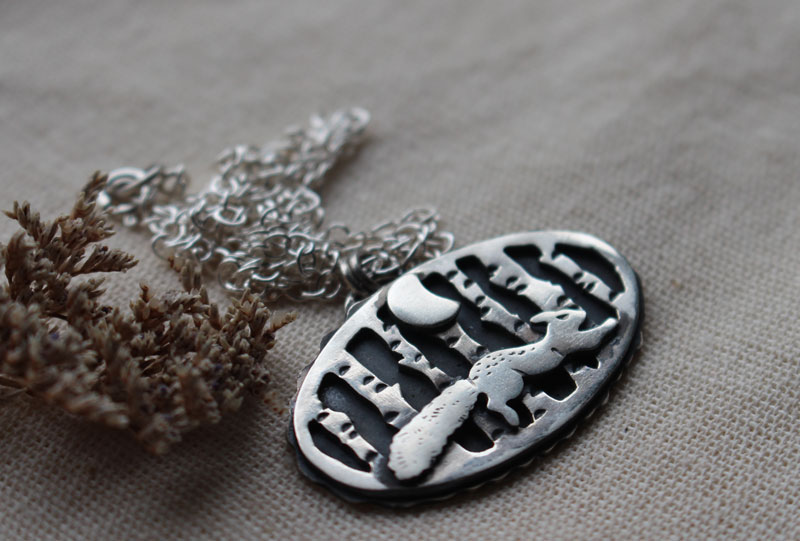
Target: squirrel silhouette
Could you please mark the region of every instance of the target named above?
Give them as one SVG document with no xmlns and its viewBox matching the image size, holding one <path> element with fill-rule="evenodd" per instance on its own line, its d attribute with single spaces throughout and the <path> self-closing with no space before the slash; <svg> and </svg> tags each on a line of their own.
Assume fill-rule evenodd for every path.
<svg viewBox="0 0 800 541">
<path fill-rule="evenodd" d="M 481 394 L 487 396 L 487 408 L 500 414 L 512 426 L 519 426 L 518 413 L 507 404 L 522 393 L 524 385 L 523 377 L 544 373 L 559 366 L 567 354 L 597 347 L 609 331 L 616 327 L 617 319 L 609 318 L 599 325 L 586 330 L 578 329 L 587 316 L 583 309 L 568 308 L 562 310 L 542 312 L 530 319 L 531 323 L 547 322 L 547 331 L 541 339 L 528 345 L 489 352 L 478 360 L 472 367 L 467 378 L 455 382 L 430 402 L 393 437 L 390 447 L 388 466 L 399 480 L 413 479 L 426 471 L 443 451 L 450 437 L 466 420 Z"/>
</svg>

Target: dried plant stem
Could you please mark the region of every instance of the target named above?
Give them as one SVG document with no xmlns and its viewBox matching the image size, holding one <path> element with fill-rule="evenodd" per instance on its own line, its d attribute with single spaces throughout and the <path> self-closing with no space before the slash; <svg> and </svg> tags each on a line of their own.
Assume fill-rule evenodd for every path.
<svg viewBox="0 0 800 541">
<path fill-rule="evenodd" d="M 5 213 L 22 227 L 0 250 L 0 266 L 4 267 L 7 282 L 0 287 L 0 386 L 24 391 L 81 417 L 116 428 L 128 429 L 154 453 L 163 453 L 185 433 L 200 425 L 218 422 L 224 413 L 237 410 L 247 392 L 260 393 L 269 380 L 266 357 L 275 340 L 275 332 L 294 318 L 290 315 L 275 318 L 259 298 L 246 292 L 222 313 L 201 284 L 201 276 L 190 261 L 171 261 L 173 267 L 180 275 L 183 290 L 156 296 L 145 284 L 127 311 L 102 303 L 104 278 L 88 277 L 98 273 L 125 272 L 137 263 L 133 256 L 97 243 L 114 234 L 95 204 L 96 195 L 107 179 L 97 173 L 68 214 L 47 223 L 24 202 Z"/>
</svg>

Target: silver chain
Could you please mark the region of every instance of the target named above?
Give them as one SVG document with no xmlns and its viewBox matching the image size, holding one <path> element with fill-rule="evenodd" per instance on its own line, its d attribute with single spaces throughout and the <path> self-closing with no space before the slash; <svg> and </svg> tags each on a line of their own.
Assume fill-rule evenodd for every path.
<svg viewBox="0 0 800 541">
<path fill-rule="evenodd" d="M 217 160 L 218 172 L 205 190 L 195 195 L 184 195 L 189 179 L 183 167 L 120 168 L 111 172 L 97 202 L 128 227 L 145 226 L 151 231 L 153 251 L 162 258 L 173 254 L 192 257 L 209 273 L 215 273 L 222 287 L 233 293 L 249 289 L 272 301 L 284 296 L 293 300 L 332 299 L 348 294 L 348 302 L 365 295 L 418 264 L 449 250 L 453 244 L 452 234 L 438 230 L 438 215 L 430 209 L 413 209 L 398 220 L 383 223 L 366 232 L 354 233 L 341 224 L 324 225 L 324 210 L 318 190 L 328 172 L 340 158 L 351 154 L 361 142 L 370 115 L 366 110 L 355 108 L 336 112 L 327 117 L 312 116 L 309 127 L 289 129 L 282 140 L 262 146 L 238 145 L 224 151 Z"/>
</svg>

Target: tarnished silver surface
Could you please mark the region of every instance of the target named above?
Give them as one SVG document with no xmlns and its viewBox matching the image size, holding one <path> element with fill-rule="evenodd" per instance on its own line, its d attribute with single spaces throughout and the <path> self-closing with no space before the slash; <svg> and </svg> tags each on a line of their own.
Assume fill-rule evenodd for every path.
<svg viewBox="0 0 800 541">
<path fill-rule="evenodd" d="M 308 127 L 291 129 L 284 139 L 259 147 L 240 144 L 224 151 L 218 160 L 218 173 L 203 192 L 184 197 L 189 178 L 182 167 L 120 168 L 110 172 L 105 190 L 97 197 L 100 204 L 127 226 L 145 225 L 151 231 L 153 251 L 163 258 L 174 254 L 194 258 L 230 292 L 255 291 L 271 301 L 283 296 L 296 300 L 331 299 L 347 294 L 355 297 L 364 296 L 416 265 L 451 249 L 453 235 L 438 230 L 438 216 L 429 209 L 414 209 L 396 221 L 387 221 L 366 232 L 352 232 L 341 224 L 326 225 L 319 188 L 330 168 L 358 147 L 370 116 L 365 109 L 355 108 L 336 112 L 327 117 L 313 116 Z"/>
<path fill-rule="evenodd" d="M 595 348 L 618 322 L 610 317 L 599 325 L 587 330 L 579 330 L 579 325 L 586 319 L 586 312 L 578 309 L 566 309 L 542 313 L 529 320 L 533 323 L 547 323 L 547 331 L 540 340 L 528 345 L 503 349 L 485 354 L 473 365 L 466 379 L 456 381 L 427 405 L 392 438 L 388 466 L 399 480 L 413 479 L 429 469 L 444 449 L 450 436 L 463 425 L 481 395 L 487 398 L 486 410 L 500 413 L 509 426 L 517 428 L 520 423 L 519 414 L 508 404 L 522 393 L 524 386 L 523 377 L 539 375 L 557 368 L 568 354 Z"/>
<path fill-rule="evenodd" d="M 346 498 L 400 505 L 439 498 L 496 477 L 545 450 L 574 428 L 575 422 L 589 413 L 632 352 L 638 339 L 642 299 L 636 276 L 624 258 L 609 245 L 589 235 L 569 232 L 532 232 L 506 236 L 463 248 L 421 265 L 356 306 L 340 329 L 329 339 L 299 385 L 293 409 L 292 439 L 297 448 L 302 470 Z M 460 306 L 455 319 L 444 319 L 437 327 L 426 308 L 445 298 Z M 428 301 L 419 303 L 397 300 L 414 290 Z M 395 285 L 395 300 L 386 302 Z"/>
</svg>

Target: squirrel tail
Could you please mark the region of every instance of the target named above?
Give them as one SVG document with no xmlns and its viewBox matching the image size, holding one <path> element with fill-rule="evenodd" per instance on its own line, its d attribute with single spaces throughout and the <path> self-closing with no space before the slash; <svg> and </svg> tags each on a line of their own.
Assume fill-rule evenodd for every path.
<svg viewBox="0 0 800 541">
<path fill-rule="evenodd" d="M 464 379 L 456 382 L 431 401 L 394 436 L 391 442 L 388 465 L 398 479 L 403 480 L 413 479 L 428 469 L 444 449 L 449 438 L 467 419 L 478 398 L 478 391 L 472 381 Z"/>
</svg>

